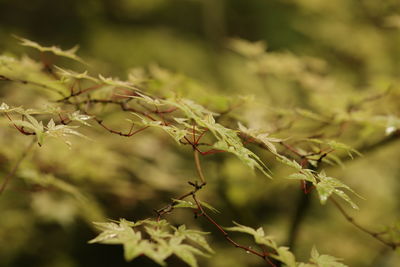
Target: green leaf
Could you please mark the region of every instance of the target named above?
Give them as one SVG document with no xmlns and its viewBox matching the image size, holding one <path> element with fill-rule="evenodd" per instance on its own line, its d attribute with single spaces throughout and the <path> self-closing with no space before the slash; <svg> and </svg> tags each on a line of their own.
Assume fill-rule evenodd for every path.
<svg viewBox="0 0 400 267">
<path fill-rule="evenodd" d="M 145 227 L 146 232 L 150 235 L 151 238 L 155 240 L 159 240 L 167 238 L 172 237 L 172 235 L 166 228 L 160 227 Z"/>
<path fill-rule="evenodd" d="M 79 110 L 72 113 L 68 114 L 68 119 L 72 121 L 77 121 L 87 126 L 91 126 L 90 124 L 86 122 L 88 120 L 92 118 L 91 116 L 83 114 L 82 113 L 81 115 Z"/>
<path fill-rule="evenodd" d="M 321 204 L 325 204 L 328 199 L 334 191 L 334 187 L 324 182 L 321 182 L 316 185 L 316 188 L 318 192 L 321 203 Z"/>
<path fill-rule="evenodd" d="M 256 129 L 249 129 L 245 127 L 239 122 L 238 125 L 240 131 L 246 135 L 252 138 L 257 142 L 261 143 L 262 144 L 271 152 L 276 155 L 278 155 L 277 149 L 276 149 L 274 144 L 273 143 L 281 142 L 283 140 L 277 138 L 269 137 L 269 134 Z"/>
<path fill-rule="evenodd" d="M 328 160 L 332 159 L 332 161 L 341 167 L 344 168 L 344 165 L 341 159 L 337 156 L 331 153 L 327 155 L 323 160 L 325 163 Z"/>
<path fill-rule="evenodd" d="M 337 258 L 329 255 L 320 255 L 315 247 L 313 247 L 311 253 L 311 255 L 310 262 L 314 263 L 319 267 L 346 267 L 348 266 L 344 264 L 339 262 L 341 260 Z"/>
<path fill-rule="evenodd" d="M 175 255 L 182 260 L 192 267 L 196 267 L 198 266 L 197 261 L 194 255 L 197 255 L 206 256 L 206 254 L 195 248 L 191 246 L 183 244 L 178 244 L 180 245 L 173 245 L 171 246 Z"/>
<path fill-rule="evenodd" d="M 290 252 L 288 247 L 280 247 L 276 249 L 277 255 L 272 255 L 270 256 L 276 259 L 285 264 L 289 267 L 295 267 L 297 266 L 295 258 L 295 256 Z"/>
<path fill-rule="evenodd" d="M 117 87 L 121 87 L 130 89 L 139 90 L 139 89 L 134 86 L 134 85 L 129 82 L 119 80 L 119 79 L 108 77 L 103 77 L 100 73 L 99 75 L 99 79 L 102 83 L 113 86 Z"/>
<path fill-rule="evenodd" d="M 215 213 L 219 213 L 221 212 L 206 202 L 202 201 L 200 201 L 200 204 L 210 210 Z"/>
<path fill-rule="evenodd" d="M 43 124 L 41 121 L 39 122 L 32 116 L 26 113 L 25 112 L 25 116 L 28 120 L 29 121 L 16 120 L 11 122 L 12 124 L 26 128 L 27 128 L 35 132 L 36 137 L 39 145 L 42 145 L 44 140 L 44 129 Z"/>
<path fill-rule="evenodd" d="M 136 240 L 133 239 L 129 242 L 123 244 L 124 252 L 124 257 L 126 261 L 130 261 L 144 253 L 145 253 L 146 249 L 146 244 L 145 246 L 144 242 L 139 242 L 141 238 L 141 234 L 140 233 L 136 233 L 138 234 L 138 239 Z"/>
<path fill-rule="evenodd" d="M 94 243 L 115 244 L 123 244 L 127 242 L 137 242 L 141 237 L 141 233 L 135 233 L 132 228 L 130 223 L 122 218 L 119 224 L 111 222 L 107 223 L 94 223 L 102 232 L 95 238 L 89 241 L 89 243 Z"/>
<path fill-rule="evenodd" d="M 143 222 L 149 225 L 151 225 L 158 228 L 164 228 L 169 226 L 170 225 L 169 222 L 164 219 L 160 220 L 156 220 L 158 221 L 150 220 L 146 220 Z"/>
<path fill-rule="evenodd" d="M 15 36 L 17 39 L 21 41 L 20 45 L 31 47 L 43 52 L 51 52 L 55 54 L 56 55 L 72 59 L 82 63 L 85 63 L 82 59 L 75 55 L 76 51 L 78 50 L 79 46 L 75 46 L 72 48 L 68 50 L 62 50 L 58 47 L 54 46 L 48 47 L 42 46 L 39 44 L 30 40 L 16 36 Z"/>
<path fill-rule="evenodd" d="M 233 222 L 237 226 L 225 228 L 228 231 L 240 232 L 245 233 L 252 235 L 256 243 L 268 246 L 274 249 L 278 248 L 275 242 L 272 238 L 273 237 L 265 236 L 263 229 L 261 227 L 256 230 L 250 227 L 238 224 L 239 223 Z"/>
<path fill-rule="evenodd" d="M 196 209 L 198 208 L 196 204 L 190 201 L 180 200 L 176 199 L 172 199 L 174 202 L 174 207 L 177 208 L 189 208 Z M 200 201 L 200 204 L 210 210 L 215 213 L 220 213 L 220 212 L 209 204 L 203 201 Z"/>
<path fill-rule="evenodd" d="M 173 125 L 167 125 L 164 123 L 160 121 L 151 121 L 135 113 L 131 113 L 141 119 L 141 122 L 133 122 L 132 120 L 133 123 L 140 124 L 144 126 L 159 128 L 163 130 L 167 133 L 180 145 L 180 141 L 188 134 L 188 131 L 184 129 L 181 129 Z"/>
<path fill-rule="evenodd" d="M 307 169 L 303 169 L 298 173 L 294 173 L 288 176 L 288 179 L 301 180 L 308 181 L 312 183 L 316 183 L 316 179 L 313 174 L 312 170 Z"/>
<path fill-rule="evenodd" d="M 303 169 L 300 164 L 298 164 L 295 160 L 291 160 L 284 156 L 280 155 L 276 157 L 277 160 L 282 163 L 299 171 Z"/>
<path fill-rule="evenodd" d="M 320 144 L 324 144 L 335 150 L 342 150 L 346 152 L 349 156 L 349 157 L 353 158 L 353 154 L 355 154 L 359 156 L 362 156 L 362 154 L 358 151 L 343 143 L 338 142 L 334 140 L 330 140 L 316 139 L 311 138 L 309 139 L 305 139 L 308 141 Z"/>
<path fill-rule="evenodd" d="M 172 199 L 174 203 L 174 207 L 177 208 L 189 208 L 196 209 L 197 207 L 197 205 L 189 201 L 174 199 Z M 178 204 L 175 204 L 176 203 Z"/>
<path fill-rule="evenodd" d="M 243 146 L 243 144 L 238 136 L 238 132 L 232 129 L 230 129 L 216 122 L 213 116 L 218 115 L 212 112 L 188 99 L 183 99 L 178 98 L 174 99 L 170 99 L 165 102 L 176 107 L 184 113 L 186 117 L 195 121 L 197 125 L 210 131 L 217 140 L 212 147 L 218 150 L 222 150 L 235 155 L 244 163 L 252 169 L 259 169 L 266 177 L 272 178 L 267 172 L 268 169 L 258 156 Z"/>
<path fill-rule="evenodd" d="M 81 72 L 83 73 L 78 73 L 74 71 L 70 70 L 64 69 L 58 66 L 54 66 L 57 71 L 57 74 L 61 76 L 61 81 L 80 80 L 88 80 L 98 84 L 100 83 L 100 80 L 89 75 L 87 71 Z"/>
<path fill-rule="evenodd" d="M 164 242 L 160 243 L 152 243 L 147 240 L 141 240 L 140 245 L 143 249 L 143 255 L 148 257 L 157 263 L 162 266 L 166 266 L 166 263 L 163 261 L 173 254 L 173 252 L 171 248 Z"/>
<path fill-rule="evenodd" d="M 60 139 L 66 143 L 69 147 L 71 146 L 71 142 L 65 139 L 67 137 L 71 135 L 79 136 L 80 137 L 87 138 L 87 137 L 78 132 L 72 129 L 80 128 L 77 126 L 73 126 L 61 124 L 60 125 L 56 125 L 52 118 L 48 123 L 46 127 L 45 135 L 53 137 Z"/>
<path fill-rule="evenodd" d="M 9 112 L 10 108 L 9 107 L 6 103 L 3 102 L 0 106 L 0 111 L 3 112 Z"/>
<path fill-rule="evenodd" d="M 326 176 L 325 172 L 321 171 L 317 176 L 319 180 L 319 182 L 315 184 L 321 203 L 321 204 L 325 204 L 328 198 L 334 193 L 343 199 L 351 205 L 353 209 L 358 209 L 358 206 L 341 190 L 337 188 L 343 188 L 353 193 L 355 193 L 352 189 L 337 179 L 330 177 Z"/>
<path fill-rule="evenodd" d="M 197 261 L 195 256 L 207 256 L 213 251 L 204 238 L 205 233 L 200 231 L 186 229 L 184 225 L 177 228 L 171 225 L 165 220 L 154 221 L 152 220 L 146 220 L 135 222 L 131 222 L 120 218 L 120 221 L 116 221 L 104 223 L 95 223 L 96 227 L 102 231 L 97 237 L 89 241 L 89 243 L 120 244 L 124 246 L 124 256 L 127 261 L 132 260 L 139 256 L 143 255 L 148 257 L 160 265 L 165 266 L 165 259 L 174 254 L 183 261 L 193 267 L 198 266 Z M 187 240 L 207 251 L 207 253 L 202 251 L 188 243 L 186 245 Z M 144 228 L 146 234 L 141 234 Z M 147 225 L 143 227 L 137 227 L 142 225 Z"/>
<path fill-rule="evenodd" d="M 185 225 L 181 225 L 176 229 L 175 234 L 176 235 L 184 236 L 184 237 L 189 239 L 210 253 L 214 253 L 213 249 L 211 248 L 204 237 L 204 235 L 208 234 L 209 233 L 194 230 L 186 229 Z"/>
</svg>

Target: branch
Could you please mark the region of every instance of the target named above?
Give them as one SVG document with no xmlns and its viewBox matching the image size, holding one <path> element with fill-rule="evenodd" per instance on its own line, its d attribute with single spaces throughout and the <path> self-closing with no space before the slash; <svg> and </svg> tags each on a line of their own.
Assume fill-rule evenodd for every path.
<svg viewBox="0 0 400 267">
<path fill-rule="evenodd" d="M 157 120 L 151 116 L 146 112 L 141 111 L 127 106 L 125 102 L 118 101 L 110 99 L 89 99 L 81 101 L 72 102 L 67 99 L 68 100 L 59 100 L 66 104 L 76 105 L 85 104 L 111 104 L 120 106 L 121 110 L 124 111 L 129 111 L 131 112 L 140 114 L 144 116 L 153 121 Z"/>
<path fill-rule="evenodd" d="M 158 220 L 165 214 L 173 211 L 178 202 L 174 201 L 171 202 L 171 203 L 164 207 L 160 209 L 156 210 L 154 210 L 157 214 L 157 218 Z M 195 183 L 188 181 L 189 185 L 193 186 L 195 188 L 193 190 L 177 198 L 177 200 L 182 200 L 194 194 L 198 191 L 202 189 L 206 184 L 205 183 L 199 184 L 197 182 L 193 182 Z"/>
<path fill-rule="evenodd" d="M 308 210 L 309 212 L 311 201 L 311 193 L 310 195 L 311 189 L 307 191 L 307 186 L 311 183 L 306 181 L 302 185 L 303 190 L 298 197 L 296 209 L 292 219 L 287 243 L 289 247 L 293 250 L 295 246 L 300 228 L 301 225 L 306 217 Z M 315 171 L 318 169 L 312 165 L 311 166 L 307 160 L 303 165 L 309 165 L 309 168 Z M 320 163 L 322 159 L 323 155 L 322 154 L 317 162 Z M 317 168 L 321 165 L 318 164 Z"/>
<path fill-rule="evenodd" d="M 380 147 L 382 147 L 392 143 L 398 140 L 400 140 L 400 131 L 399 129 L 395 131 L 392 134 L 381 140 L 373 144 L 362 147 L 358 149 L 357 150 L 362 153 L 365 153 L 373 151 Z"/>
<path fill-rule="evenodd" d="M 365 233 L 366 233 L 382 243 L 387 246 L 393 249 L 393 250 L 400 246 L 400 243 L 391 242 L 384 239 L 380 236 L 382 233 L 372 231 L 359 224 L 359 223 L 355 221 L 353 217 L 351 217 L 337 201 L 332 197 L 328 199 L 332 200 L 331 201 L 344 217 L 345 219 L 357 228 Z"/>
<path fill-rule="evenodd" d="M 292 249 L 294 248 L 298 233 L 301 225 L 306 216 L 306 212 L 309 210 L 310 204 L 310 194 L 301 193 L 299 197 L 297 208 L 293 218 L 291 226 L 288 240 L 288 244 Z M 393 134 L 373 144 L 357 149 L 359 151 L 364 154 L 368 152 L 369 153 L 381 147 L 385 146 L 394 142 L 400 139 L 400 130 L 396 130 Z M 325 153 L 319 156 L 321 157 L 317 160 L 318 164 L 318 168 L 322 167 L 323 164 L 322 159 L 327 155 Z M 346 217 L 347 213 L 345 213 L 343 209 L 341 210 L 339 209 L 346 219 L 349 221 L 349 216 Z M 351 160 L 346 156 L 342 158 L 341 157 L 341 161 L 346 161 Z M 286 148 L 290 150 L 295 154 L 298 154 L 296 150 L 292 148 Z M 372 233 L 364 230 L 363 231 L 371 235 L 378 233 Z M 389 243 L 389 245 L 392 249 L 393 244 Z"/>
<path fill-rule="evenodd" d="M 388 145 L 400 140 L 400 129 L 398 129 L 388 136 L 372 144 L 365 145 L 355 149 L 358 151 L 362 154 L 369 153 L 374 151 L 380 148 Z M 354 160 L 351 158 L 346 155 L 344 155 L 339 158 L 341 162 L 345 162 L 350 160 Z M 325 163 L 321 162 L 321 165 L 326 165 Z M 331 165 L 327 165 L 327 167 L 331 167 Z"/>
<path fill-rule="evenodd" d="M 186 143 L 192 145 L 196 170 L 200 179 L 201 184 L 189 182 L 188 183 L 194 187 L 194 189 L 178 198 L 177 200 L 182 200 L 192 195 L 197 207 L 197 212 L 195 212 L 195 216 L 203 216 L 212 224 L 223 234 L 225 239 L 231 244 L 236 247 L 262 258 L 266 262 L 273 267 L 277 267 L 269 257 L 269 253 L 265 251 L 261 252 L 252 249 L 252 248 L 241 245 L 234 241 L 223 228 L 223 227 L 207 214 L 196 197 L 196 193 L 206 185 L 206 180 L 202 170 L 201 163 L 199 158 L 199 154 L 203 155 L 207 152 L 200 152 L 197 147 L 201 138 L 205 132 L 203 132 L 196 140 L 195 131 L 195 126 L 193 126 L 193 142 L 189 140 L 185 135 L 184 139 L 189 143 Z M 171 212 L 178 203 L 177 201 L 172 201 L 170 204 L 158 210 L 154 210 L 157 214 L 157 221 L 165 214 Z"/>
<path fill-rule="evenodd" d="M 204 217 L 212 224 L 223 234 L 225 239 L 230 243 L 237 248 L 243 249 L 245 251 L 252 254 L 260 257 L 266 261 L 270 266 L 276 267 L 276 266 L 268 257 L 268 252 L 262 252 L 262 253 L 245 246 L 239 244 L 232 239 L 229 235 L 223 228 L 221 225 L 220 225 L 206 213 L 200 203 L 197 199 L 195 194 L 193 192 L 192 196 L 200 212 L 200 214 L 195 214 L 198 216 L 202 216 Z"/>
<path fill-rule="evenodd" d="M 109 132 L 113 134 L 115 134 L 126 137 L 130 137 L 144 130 L 145 130 L 151 126 L 145 126 L 135 131 L 133 131 L 133 127 L 134 125 L 132 124 L 130 129 L 128 133 L 122 133 L 124 132 L 114 130 L 106 126 L 103 122 L 103 121 L 95 117 L 94 116 L 94 120 L 101 126 Z"/>
<path fill-rule="evenodd" d="M 73 92 L 73 86 L 71 87 L 71 91 L 70 95 L 56 101 L 57 102 L 65 102 L 69 100 L 69 99 L 77 96 L 87 92 L 90 91 L 92 91 L 100 88 L 105 85 L 101 84 L 97 84 L 95 85 L 94 85 L 85 89 L 80 90 L 76 92 Z"/>
<path fill-rule="evenodd" d="M 199 153 L 198 151 L 194 149 L 194 156 L 196 169 L 198 174 L 201 181 L 205 186 L 206 183 L 205 178 L 203 173 L 202 170 L 199 157 Z"/>
<path fill-rule="evenodd" d="M 13 121 L 9 114 L 6 113 L 4 114 L 7 119 L 8 117 L 8 119 L 19 132 L 25 135 L 36 135 L 36 133 L 35 132 L 31 132 L 25 131 L 23 125 L 22 127 L 18 127 L 14 122 L 13 124 Z"/>
</svg>

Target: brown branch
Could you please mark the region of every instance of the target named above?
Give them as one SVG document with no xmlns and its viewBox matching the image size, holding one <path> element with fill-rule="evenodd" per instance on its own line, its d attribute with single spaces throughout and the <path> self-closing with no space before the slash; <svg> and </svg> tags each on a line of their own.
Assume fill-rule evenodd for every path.
<svg viewBox="0 0 400 267">
<path fill-rule="evenodd" d="M 92 91 L 100 88 L 105 85 L 101 84 L 97 84 L 84 89 L 80 90 L 76 92 L 73 92 L 73 89 L 74 83 L 71 88 L 71 94 L 63 98 L 56 101 L 57 102 L 65 102 L 69 100 L 69 99 L 77 96 L 87 92 L 90 91 Z"/>
<path fill-rule="evenodd" d="M 234 246 L 242 249 L 247 252 L 258 256 L 265 260 L 270 266 L 275 267 L 277 266 L 268 258 L 269 253 L 265 251 L 259 252 L 248 247 L 241 245 L 234 241 L 222 227 L 213 219 L 206 213 L 200 203 L 196 197 L 196 193 L 206 185 L 206 180 L 203 173 L 199 156 L 202 152 L 197 149 L 198 142 L 201 137 L 196 139 L 195 134 L 193 134 L 194 143 L 192 142 L 186 137 L 185 138 L 188 143 L 192 145 L 193 149 L 196 170 L 201 181 L 200 186 L 196 181 L 195 183 L 189 182 L 194 188 L 193 190 L 179 197 L 177 200 L 182 200 L 190 196 L 192 196 L 196 204 L 197 208 L 199 212 L 195 212 L 196 216 L 203 216 L 219 230 L 223 234 L 225 239 Z M 179 202 L 173 200 L 170 204 L 160 209 L 155 211 L 157 214 L 157 220 L 160 220 L 161 216 L 172 211 Z"/>
<path fill-rule="evenodd" d="M 109 132 L 115 134 L 126 137 L 130 137 L 150 127 L 151 126 L 146 126 L 139 129 L 135 131 L 133 131 L 133 127 L 134 125 L 132 124 L 130 129 L 128 133 L 122 133 L 124 132 L 114 130 L 106 126 L 103 122 L 103 121 L 95 117 L 94 116 L 94 120 L 101 126 Z"/>
<path fill-rule="evenodd" d="M 0 187 L 0 196 L 8 184 L 15 175 L 15 174 L 22 162 L 26 157 L 32 148 L 35 143 L 35 141 L 37 140 L 33 139 L 28 146 L 21 155 L 18 159 L 14 166 L 7 176 L 4 179 Z"/>
<path fill-rule="evenodd" d="M 393 250 L 400 246 L 400 243 L 391 242 L 386 240 L 381 237 L 382 233 L 378 232 L 374 232 L 366 228 L 355 221 L 353 217 L 351 217 L 337 201 L 332 197 L 331 196 L 330 200 L 344 217 L 345 219 L 357 228 L 365 233 L 366 233 L 375 239 L 379 241 L 385 245 L 393 249 Z"/>
<path fill-rule="evenodd" d="M 199 157 L 199 153 L 198 151 L 194 149 L 194 156 L 196 169 L 200 179 L 203 184 L 206 184 L 205 178 L 203 173 L 202 170 Z"/>
<path fill-rule="evenodd" d="M 171 107 L 171 108 L 164 110 L 159 110 L 153 111 L 153 113 L 158 114 L 164 114 L 171 113 L 177 110 L 179 108 L 175 107 Z"/>
<path fill-rule="evenodd" d="M 12 119 L 7 112 L 6 114 L 5 112 L 5 117 L 9 118 L 8 119 L 19 132 L 25 135 L 36 135 L 36 133 L 34 132 L 29 132 L 24 130 L 24 127 L 18 127 L 15 123 L 14 124 Z"/>
<path fill-rule="evenodd" d="M 184 139 L 185 139 L 187 143 L 180 141 L 180 143 L 185 144 L 190 144 L 193 148 L 195 150 L 199 153 L 204 156 L 212 154 L 227 152 L 224 150 L 211 149 L 207 151 L 202 152 L 204 151 L 199 150 L 198 146 L 201 145 L 205 145 L 210 146 L 210 144 L 208 144 L 202 143 L 204 144 L 198 143 L 194 143 L 191 141 L 185 136 Z"/>
<path fill-rule="evenodd" d="M 362 147 L 357 149 L 360 153 L 364 153 L 373 151 L 380 147 L 393 143 L 395 141 L 400 140 L 400 131 L 399 129 L 395 131 L 392 134 L 377 142 L 373 144 Z"/>
<path fill-rule="evenodd" d="M 189 181 L 188 183 L 195 188 L 191 191 L 177 198 L 177 200 L 182 200 L 194 194 L 201 189 L 207 184 L 205 180 L 206 180 L 203 173 L 200 160 L 199 158 L 199 154 L 200 152 L 195 148 L 197 148 L 197 144 L 193 144 L 189 139 L 185 137 L 186 140 L 192 145 L 194 153 L 195 167 L 201 182 L 199 185 L 197 181 L 193 182 L 195 183 Z M 175 208 L 173 207 L 179 203 L 173 200 L 170 204 L 160 209 L 154 211 L 158 214 L 158 220 L 163 215 L 170 212 Z M 196 140 L 199 142 L 200 138 Z M 193 136 L 193 139 L 195 139 L 195 136 Z"/>
<path fill-rule="evenodd" d="M 309 209 L 310 205 L 310 194 L 305 194 L 302 192 L 297 203 L 298 203 L 296 211 L 294 215 L 289 233 L 289 237 L 287 243 L 292 249 L 295 245 L 300 226 L 305 219 L 306 213 Z M 374 151 L 380 147 L 382 147 L 392 143 L 400 139 L 400 130 L 398 130 L 391 135 L 373 144 L 356 149 L 362 153 L 369 153 Z M 331 151 L 327 151 L 319 157 L 317 161 L 318 163 L 318 168 L 324 167 L 325 164 L 321 160 Z M 341 210 L 339 209 L 344 216 L 349 222 L 349 216 L 346 217 L 347 213 L 345 213 L 343 209 Z M 348 156 L 340 158 L 342 162 L 350 160 Z M 365 232 L 371 235 L 380 235 L 380 233 L 370 233 L 363 230 Z M 389 243 L 389 247 L 393 248 L 393 244 Z M 399 244 L 396 245 L 399 246 Z"/>
<path fill-rule="evenodd" d="M 285 147 L 285 148 L 301 158 L 303 158 L 307 156 L 305 155 L 304 155 L 297 151 L 296 149 L 289 145 L 281 141 L 278 143 L 280 144 Z"/>
<path fill-rule="evenodd" d="M 222 226 L 217 223 L 214 219 L 209 216 L 203 208 L 200 203 L 197 199 L 195 193 L 193 193 L 192 196 L 200 212 L 197 216 L 202 216 L 212 224 L 223 234 L 225 239 L 230 243 L 237 248 L 238 248 L 242 249 L 248 253 L 250 253 L 260 257 L 265 260 L 268 264 L 274 267 L 276 267 L 276 266 L 268 257 L 268 253 L 266 252 L 262 252 L 262 253 L 252 249 L 252 248 L 241 245 L 232 239 L 229 235 L 223 228 Z"/>
<path fill-rule="evenodd" d="M 399 129 L 395 131 L 390 135 L 372 144 L 365 145 L 355 149 L 358 151 L 362 154 L 369 153 L 370 153 L 380 148 L 393 143 L 399 140 L 400 140 L 400 131 Z M 340 156 L 340 161 L 345 162 L 350 160 L 354 160 L 354 159 L 346 155 L 341 157 Z M 327 165 L 326 167 L 331 167 L 331 165 Z M 355 159 L 360 158 L 359 156 Z M 324 167 L 326 166 L 321 166 Z"/>
<path fill-rule="evenodd" d="M 171 203 L 164 207 L 157 210 L 153 210 L 157 213 L 157 220 L 158 220 L 164 215 L 173 211 L 173 210 L 178 203 L 177 201 L 172 201 Z M 189 181 L 188 184 L 194 187 L 194 189 L 187 193 L 177 198 L 177 200 L 182 200 L 194 194 L 198 191 L 202 189 L 206 184 L 205 183 L 199 184 L 197 182 L 193 182 L 195 183 Z"/>
<path fill-rule="evenodd" d="M 124 102 L 108 99 L 89 99 L 81 101 L 73 102 L 72 102 L 67 99 L 62 101 L 63 102 L 67 104 L 75 105 L 86 104 L 111 104 L 120 106 L 121 110 L 123 111 L 127 111 L 137 113 L 142 115 L 153 121 L 157 120 L 151 116 L 146 112 L 130 107 L 126 106 L 126 102 Z"/>
</svg>

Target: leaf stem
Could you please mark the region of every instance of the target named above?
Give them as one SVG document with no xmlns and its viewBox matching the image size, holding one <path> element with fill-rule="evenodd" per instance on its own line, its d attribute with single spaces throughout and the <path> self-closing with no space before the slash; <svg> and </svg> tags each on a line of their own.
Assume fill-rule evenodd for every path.
<svg viewBox="0 0 400 267">
<path fill-rule="evenodd" d="M 196 169 L 200 179 L 202 183 L 202 184 L 206 184 L 205 178 L 203 173 L 202 170 L 200 161 L 199 157 L 199 153 L 195 148 L 194 150 L 194 156 Z"/>
<path fill-rule="evenodd" d="M 192 196 L 200 212 L 199 216 L 203 216 L 212 224 L 223 234 L 225 239 L 230 243 L 237 248 L 240 248 L 244 250 L 249 253 L 253 254 L 262 258 L 272 267 L 276 267 L 276 266 L 268 257 L 266 252 L 261 253 L 250 248 L 245 246 L 241 245 L 232 239 L 229 235 L 223 228 L 221 225 L 220 225 L 206 213 L 200 203 L 197 199 L 196 195 L 193 192 Z"/>
</svg>

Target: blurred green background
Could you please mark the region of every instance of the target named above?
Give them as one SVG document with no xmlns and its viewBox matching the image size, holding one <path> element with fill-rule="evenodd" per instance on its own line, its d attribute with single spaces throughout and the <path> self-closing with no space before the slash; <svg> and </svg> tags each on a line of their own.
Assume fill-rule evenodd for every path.
<svg viewBox="0 0 400 267">
<path fill-rule="evenodd" d="M 209 94 L 216 96 L 254 95 L 258 102 L 236 115 L 250 124 L 268 130 L 267 107 L 300 107 L 328 113 L 348 108 L 359 96 L 379 93 L 399 83 L 400 65 L 400 2 L 396 0 L 170 0 L 30 0 L 0 0 L 0 50 L 12 53 L 26 53 L 26 49 L 18 46 L 13 34 L 33 40 L 45 45 L 58 45 L 64 49 L 80 44 L 79 56 L 88 61 L 92 69 L 110 76 L 126 78 L 128 70 L 149 66 L 154 72 L 171 77 L 169 87 L 177 87 L 183 95 L 207 105 Z M 86 244 L 96 234 L 90 222 L 106 218 L 138 220 L 154 215 L 152 210 L 163 206 L 172 198 L 188 190 L 187 179 L 196 176 L 188 147 L 178 147 L 164 135 L 156 131 L 127 139 L 94 131 L 87 135 L 96 141 L 96 145 L 84 140 L 76 140 L 71 150 L 57 142 L 50 142 L 31 155 L 10 187 L 0 198 L 0 266 L 74 267 L 79 266 L 157 266 L 148 259 L 141 258 L 129 263 L 123 261 L 122 247 Z M 292 221 L 302 194 L 298 184 L 279 178 L 286 172 L 275 165 L 271 166 L 276 178 L 271 181 L 255 176 L 237 160 L 225 155 L 212 155 L 203 160 L 210 186 L 200 195 L 223 213 L 214 217 L 224 226 L 230 226 L 232 220 L 254 227 L 262 226 L 282 244 L 287 244 Z M 313 194 L 293 250 L 300 260 L 307 260 L 313 244 L 320 252 L 341 258 L 350 266 L 400 266 L 400 256 L 352 226 L 330 205 L 322 206 Z M 327 172 L 341 179 L 367 199 L 357 201 L 362 210 L 351 213 L 361 223 L 377 230 L 398 222 L 400 213 L 400 188 L 399 141 L 369 152 L 361 158 L 346 162 L 346 168 L 328 168 Z M 230 246 L 216 230 L 201 219 L 194 220 L 190 211 L 179 211 L 169 217 L 175 224 L 187 224 L 214 233 L 208 238 L 217 253 L 211 258 L 200 260 L 200 266 L 264 266 L 262 261 Z M 3 178 L 28 142 L 26 137 L 17 135 L 2 119 L 0 135 L 0 170 Z M 264 41 L 268 52 L 265 60 L 243 57 L 232 51 L 231 38 L 240 38 L 252 41 Z M 28 106 L 37 100 L 35 93 L 25 89 L 20 91 L 1 86 L 0 96 L 11 104 Z M 68 183 L 85 196 L 85 201 L 76 201 L 76 193 L 51 187 L 34 185 L 44 177 Z M 367 106 L 376 115 L 399 114 L 399 101 Z M 348 144 L 359 147 L 376 137 L 366 126 L 361 133 L 348 137 Z M 173 257 L 169 262 L 170 266 L 186 266 Z"/>
</svg>

